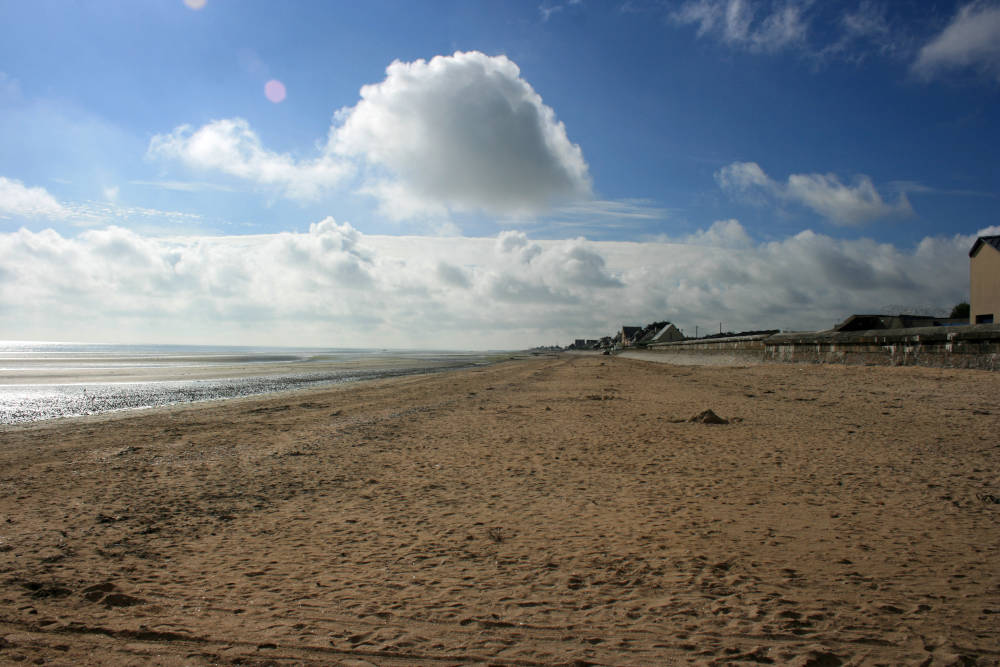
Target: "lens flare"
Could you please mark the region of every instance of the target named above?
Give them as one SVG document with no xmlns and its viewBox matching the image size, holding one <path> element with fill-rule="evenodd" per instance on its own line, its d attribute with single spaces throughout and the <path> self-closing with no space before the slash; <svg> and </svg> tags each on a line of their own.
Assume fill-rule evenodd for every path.
<svg viewBox="0 0 1000 667">
<path fill-rule="evenodd" d="M 207 0 L 183 0 L 184 4 L 189 8 L 193 10 L 200 10 L 204 8 L 206 4 Z"/>
<path fill-rule="evenodd" d="M 265 86 L 265 95 L 269 101 L 276 104 L 282 102 L 286 96 L 286 89 L 283 83 L 278 80 L 274 79 L 267 82 Z"/>
</svg>

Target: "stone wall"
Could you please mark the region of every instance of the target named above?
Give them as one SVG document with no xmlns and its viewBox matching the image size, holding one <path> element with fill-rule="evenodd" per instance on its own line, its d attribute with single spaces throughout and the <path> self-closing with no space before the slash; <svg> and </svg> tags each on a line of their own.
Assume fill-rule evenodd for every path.
<svg viewBox="0 0 1000 667">
<path fill-rule="evenodd" d="M 1000 370 L 1000 325 L 980 325 L 980 326 L 938 327 L 850 332 L 802 332 L 696 340 L 650 345 L 648 349 L 658 353 L 682 355 L 722 354 L 749 360 L 802 363 L 826 363 L 892 365 L 916 365 L 936 367 Z"/>
</svg>

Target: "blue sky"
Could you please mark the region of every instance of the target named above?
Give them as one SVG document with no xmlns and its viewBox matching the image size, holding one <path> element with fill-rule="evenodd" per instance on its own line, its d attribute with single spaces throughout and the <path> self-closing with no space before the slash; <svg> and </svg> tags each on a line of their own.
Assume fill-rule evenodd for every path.
<svg viewBox="0 0 1000 667">
<path fill-rule="evenodd" d="M 166 1 L 141 3 L 0 3 L 0 337 L 170 342 L 341 343 L 361 328 L 378 345 L 517 346 L 604 333 L 622 323 L 670 319 L 688 329 L 722 320 L 732 328 L 823 328 L 853 312 L 895 308 L 945 310 L 967 294 L 967 245 L 998 222 L 1000 119 L 1000 5 L 994 2 L 683 0 L 675 2 L 416 3 Z"/>
</svg>

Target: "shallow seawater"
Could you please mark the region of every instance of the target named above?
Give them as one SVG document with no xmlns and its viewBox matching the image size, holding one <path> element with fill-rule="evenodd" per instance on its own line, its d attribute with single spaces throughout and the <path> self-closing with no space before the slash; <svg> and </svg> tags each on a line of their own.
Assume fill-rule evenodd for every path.
<svg viewBox="0 0 1000 667">
<path fill-rule="evenodd" d="M 201 346 L 121 346 L 0 342 L 0 425 L 199 401 L 232 398 L 369 379 L 426 373 L 489 363 L 491 356 L 483 353 L 289 348 L 248 348 Z"/>
</svg>

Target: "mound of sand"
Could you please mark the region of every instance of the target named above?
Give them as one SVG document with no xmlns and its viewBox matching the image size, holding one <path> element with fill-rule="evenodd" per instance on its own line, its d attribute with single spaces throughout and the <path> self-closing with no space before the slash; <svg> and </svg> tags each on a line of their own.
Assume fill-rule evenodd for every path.
<svg viewBox="0 0 1000 667">
<path fill-rule="evenodd" d="M 729 420 L 719 417 L 715 412 L 710 409 L 707 409 L 689 419 L 688 421 L 692 422 L 708 424 L 730 424 Z"/>
</svg>

